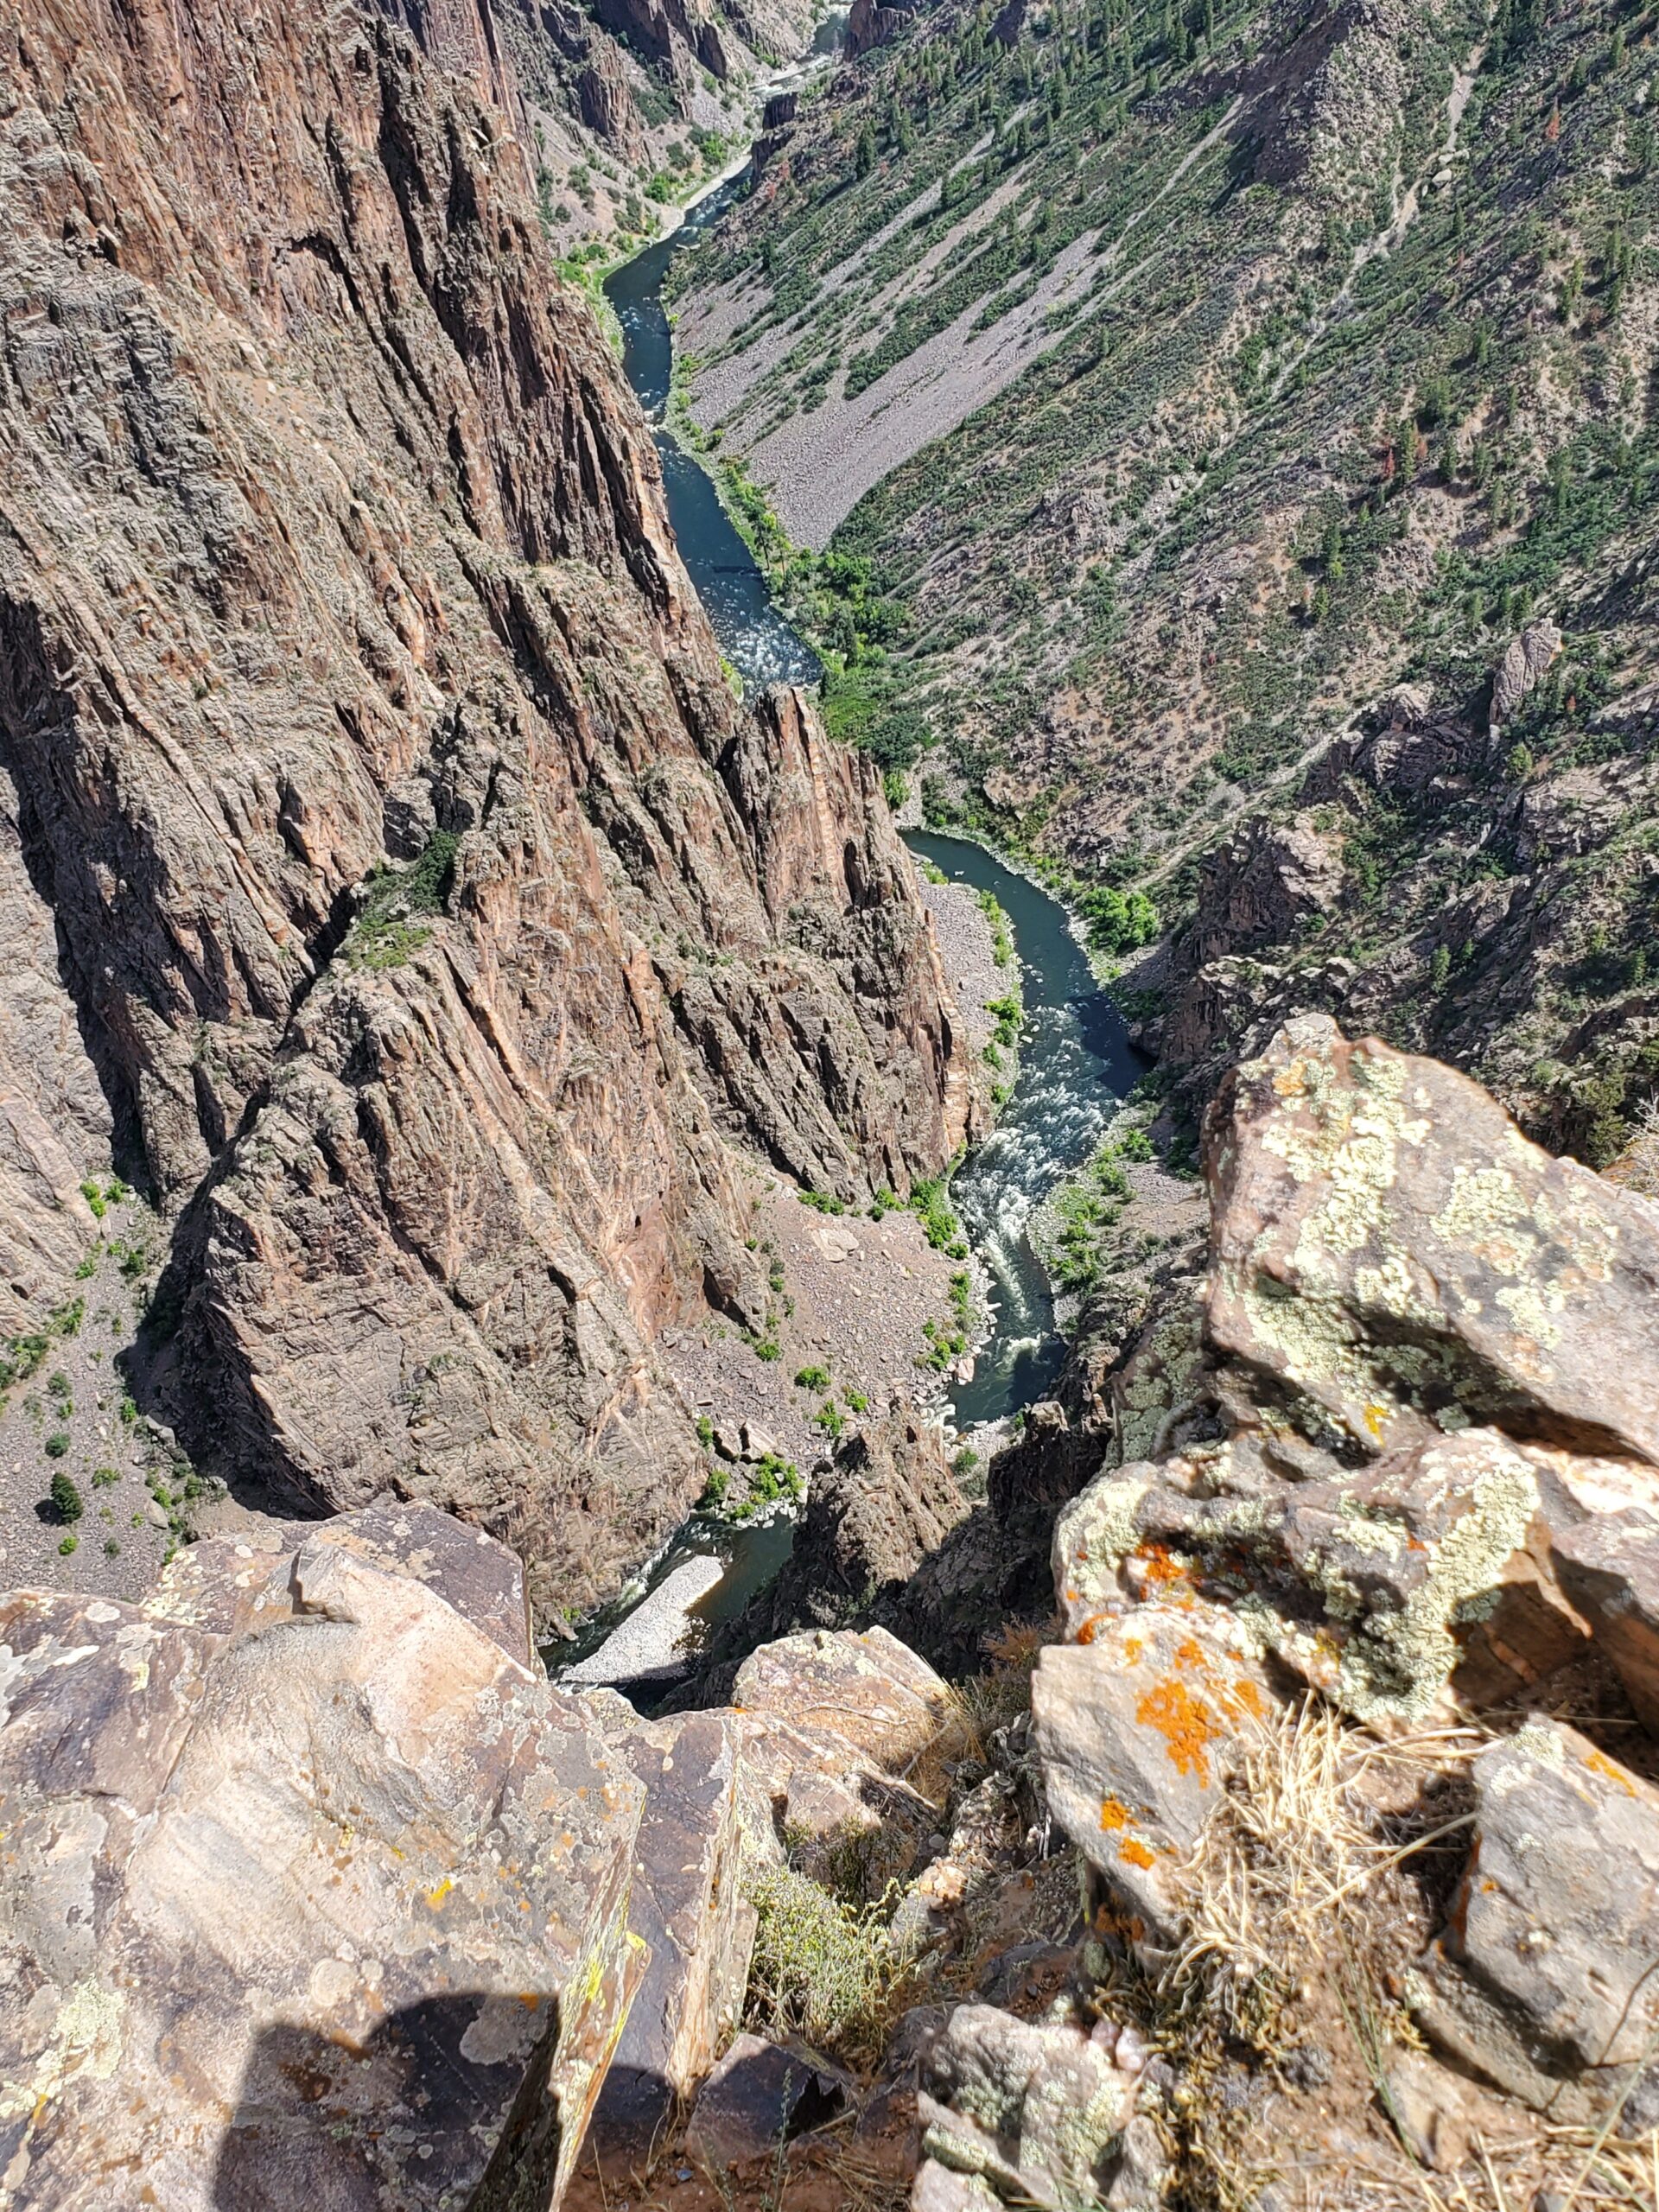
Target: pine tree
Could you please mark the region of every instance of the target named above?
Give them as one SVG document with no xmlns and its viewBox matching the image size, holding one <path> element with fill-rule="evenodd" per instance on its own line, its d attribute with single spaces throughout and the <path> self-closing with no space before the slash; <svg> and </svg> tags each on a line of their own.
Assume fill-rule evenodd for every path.
<svg viewBox="0 0 1659 2212">
<path fill-rule="evenodd" d="M 876 151 L 874 130 L 867 120 L 861 132 L 856 145 L 855 162 L 855 175 L 861 180 L 870 174 L 875 163 Z"/>
</svg>

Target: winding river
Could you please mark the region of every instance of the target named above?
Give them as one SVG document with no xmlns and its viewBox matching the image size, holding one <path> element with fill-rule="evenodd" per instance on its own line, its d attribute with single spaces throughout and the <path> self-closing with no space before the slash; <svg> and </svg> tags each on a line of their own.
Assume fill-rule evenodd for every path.
<svg viewBox="0 0 1659 2212">
<path fill-rule="evenodd" d="M 994 1132 L 963 1162 L 951 1184 L 953 1204 L 989 1280 L 992 1328 L 978 1351 L 971 1380 L 953 1385 L 950 1409 L 959 1430 L 1012 1414 L 1047 1392 L 1065 1357 L 1048 1284 L 1030 1243 L 1031 1216 L 1061 1179 L 1087 1159 L 1141 1065 L 1057 900 L 973 841 L 919 830 L 906 834 L 912 849 L 958 882 L 994 893 L 1009 918 L 1020 963 L 1026 1020 L 1016 1087 Z M 685 567 L 705 606 L 721 651 L 749 685 L 816 681 L 821 664 L 774 607 L 764 576 L 721 503 L 709 476 L 661 423 L 671 385 L 673 338 L 660 293 L 673 254 L 715 222 L 742 186 L 733 178 L 692 207 L 680 227 L 613 272 L 604 287 L 623 330 L 625 371 L 652 422 L 664 466 L 668 508 Z M 721 1581 L 690 1609 L 694 1618 L 713 1624 L 734 1618 L 784 1565 L 793 1535 L 788 1519 L 743 1529 L 694 1517 L 640 1579 L 587 1624 L 578 1639 L 548 1654 L 556 1670 L 590 1656 L 651 1590 L 696 1555 L 718 1555 L 727 1568 Z"/>
</svg>

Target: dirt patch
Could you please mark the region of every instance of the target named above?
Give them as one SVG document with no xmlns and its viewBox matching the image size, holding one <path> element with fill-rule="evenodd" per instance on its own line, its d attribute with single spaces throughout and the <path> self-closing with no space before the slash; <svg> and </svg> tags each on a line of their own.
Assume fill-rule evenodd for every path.
<svg viewBox="0 0 1659 2212">
<path fill-rule="evenodd" d="M 171 1549 L 193 1533 L 265 1521 L 196 1476 L 166 1427 L 146 1418 L 129 1394 L 124 1364 L 151 1301 L 167 1243 L 155 1214 L 110 1178 L 91 1185 L 102 1234 L 41 1334 L 0 1347 L 15 1375 L 0 1402 L 0 1580 L 5 1586 L 71 1589 L 135 1603 L 147 1593 Z"/>
<path fill-rule="evenodd" d="M 805 1205 L 786 1180 L 756 1170 L 750 1231 L 771 1262 L 775 1294 L 777 1358 L 767 1359 L 730 1324 L 715 1319 L 664 1338 L 664 1354 L 690 1408 L 719 1433 L 738 1435 L 747 1424 L 755 1456 L 770 1448 L 805 1471 L 829 1449 L 829 1431 L 815 1418 L 827 1402 L 849 1422 L 858 1417 L 848 1391 L 883 1409 L 897 1392 L 913 1396 L 924 1374 L 916 1363 L 926 1342 L 923 1323 L 944 1324 L 950 1310 L 950 1278 L 959 1264 L 930 1248 L 917 1217 L 899 1210 L 875 1220 L 866 1215 L 825 1216 Z M 829 1382 L 803 1388 L 793 1378 L 813 1368 L 824 1370 Z"/>
</svg>

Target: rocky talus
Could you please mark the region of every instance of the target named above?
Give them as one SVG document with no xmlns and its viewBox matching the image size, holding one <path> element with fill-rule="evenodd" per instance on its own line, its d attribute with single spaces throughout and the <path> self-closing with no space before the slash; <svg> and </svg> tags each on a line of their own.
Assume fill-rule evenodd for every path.
<svg viewBox="0 0 1659 2212">
<path fill-rule="evenodd" d="M 677 1519 L 696 1474 L 684 1418 L 652 1350 L 665 1324 L 715 1307 L 744 1326 L 766 1306 L 732 1147 L 849 1198 L 937 1170 L 961 1139 L 969 1097 L 936 951 L 872 769 L 830 745 L 798 696 L 736 704 L 666 530 L 657 455 L 586 308 L 556 283 L 533 211 L 526 154 L 487 90 L 499 44 L 488 11 L 130 8 L 99 0 L 29 0 L 0 14 L 0 896 L 9 914 L 0 1325 L 39 1325 L 95 1231 L 79 1184 L 107 1147 L 160 1205 L 173 1248 L 151 1333 L 171 1363 L 181 1433 L 226 1471 L 260 1473 L 314 1510 L 352 1506 L 388 1487 L 434 1500 L 521 1546 L 537 1608 L 583 1605 Z"/>
<path fill-rule="evenodd" d="M 1054 1618 L 1026 1630 L 983 1611 L 981 1656 L 951 1682 L 881 1626 L 810 1625 L 750 1651 L 720 1704 L 648 1721 L 613 1692 L 551 1686 L 534 1665 L 523 1567 L 508 1548 L 428 1506 L 387 1499 L 297 1533 L 187 1547 L 140 1605 L 22 1591 L 1 1600 L 2 2204 L 107 2205 L 136 2174 L 168 2206 L 775 2207 L 909 2202 L 921 2212 L 1149 2212 L 1164 2206 L 1399 2205 L 1640 2202 L 1659 2132 L 1659 1361 L 1650 1321 L 1659 1212 L 1640 1195 L 1536 1149 L 1467 1077 L 1305 1016 L 1229 1076 L 1207 1127 L 1210 1251 L 1185 1325 L 1158 1313 L 1083 1419 L 1047 1408 L 993 1467 L 992 1496 L 1052 1521 Z M 883 1547 L 878 1505 L 907 1442 L 901 1414 L 837 1469 L 837 1509 L 799 1565 L 795 1600 L 856 1616 L 849 1574 L 921 1590 L 965 1524 L 941 1484 Z"/>
</svg>

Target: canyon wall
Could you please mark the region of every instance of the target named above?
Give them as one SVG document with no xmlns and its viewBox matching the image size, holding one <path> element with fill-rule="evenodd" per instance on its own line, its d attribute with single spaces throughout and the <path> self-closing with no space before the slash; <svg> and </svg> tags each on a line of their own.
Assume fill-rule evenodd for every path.
<svg viewBox="0 0 1659 2212">
<path fill-rule="evenodd" d="M 51 1303 L 94 1226 L 77 1185 L 106 1141 L 161 1207 L 172 1250 L 150 1330 L 186 1442 L 318 1506 L 346 1506 L 387 1485 L 461 1512 L 520 1546 L 541 1607 L 585 1604 L 677 1520 L 696 1471 L 683 1415 L 652 1351 L 663 1325 L 712 1301 L 741 1325 L 761 1310 L 765 1272 L 747 1249 L 738 1147 L 848 1198 L 936 1170 L 961 1139 L 967 1096 L 936 950 L 872 768 L 831 747 L 799 698 L 737 704 L 668 533 L 656 452 L 587 308 L 556 282 L 530 201 L 527 160 L 499 111 L 428 60 L 405 25 L 367 11 L 32 0 L 0 14 L 0 733 L 10 938 L 3 1240 L 11 1326 Z M 496 53 L 485 16 L 454 8 L 411 18 L 439 52 Z"/>
</svg>

